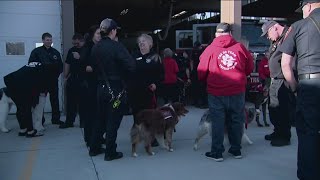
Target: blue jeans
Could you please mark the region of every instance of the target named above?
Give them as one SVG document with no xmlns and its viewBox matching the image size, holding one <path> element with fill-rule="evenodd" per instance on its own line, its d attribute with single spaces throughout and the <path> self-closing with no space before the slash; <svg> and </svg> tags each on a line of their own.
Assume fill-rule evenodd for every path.
<svg viewBox="0 0 320 180">
<path fill-rule="evenodd" d="M 225 124 L 228 132 L 229 141 L 231 145 L 230 150 L 233 151 L 237 151 L 241 149 L 241 142 L 243 131 L 245 119 L 245 114 L 244 110 L 245 102 L 245 93 L 240 94 L 231 96 L 218 96 L 208 95 L 209 113 L 210 111 L 209 117 L 212 121 L 212 141 L 211 152 L 218 153 L 223 153 L 225 150 L 223 145 L 225 126 Z"/>
<path fill-rule="evenodd" d="M 319 180 L 320 178 L 320 128 L 320 79 L 306 79 L 299 81 L 297 101 L 296 118 L 296 128 L 298 139 L 298 178 L 301 180 Z"/>
</svg>

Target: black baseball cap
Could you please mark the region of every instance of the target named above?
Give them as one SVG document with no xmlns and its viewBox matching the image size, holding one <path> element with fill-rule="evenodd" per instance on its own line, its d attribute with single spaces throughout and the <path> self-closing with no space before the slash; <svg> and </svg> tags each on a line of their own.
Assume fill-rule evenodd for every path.
<svg viewBox="0 0 320 180">
<path fill-rule="evenodd" d="M 302 0 L 301 2 L 300 0 L 299 6 L 300 7 L 296 9 L 295 12 L 300 13 L 302 13 L 302 8 L 308 3 L 315 3 L 320 2 L 320 0 Z"/>
<path fill-rule="evenodd" d="M 103 20 L 100 24 L 100 29 L 104 29 L 106 31 L 110 31 L 114 29 L 121 29 L 113 19 L 107 18 Z"/>
<path fill-rule="evenodd" d="M 231 25 L 227 23 L 219 23 L 216 28 L 216 32 L 220 33 L 224 33 L 231 32 Z"/>
<path fill-rule="evenodd" d="M 268 32 L 269 29 L 276 24 L 279 24 L 275 21 L 271 20 L 269 21 L 268 21 L 263 24 L 261 30 L 262 28 L 262 32 L 261 37 L 265 36 Z"/>
</svg>

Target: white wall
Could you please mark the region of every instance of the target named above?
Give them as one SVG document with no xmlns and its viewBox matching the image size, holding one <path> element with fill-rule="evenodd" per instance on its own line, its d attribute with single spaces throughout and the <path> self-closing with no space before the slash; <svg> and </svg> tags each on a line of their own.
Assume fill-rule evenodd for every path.
<svg viewBox="0 0 320 180">
<path fill-rule="evenodd" d="M 34 1 L 10 0 L 5 1 L 1 0 L 0 3 L 0 88 L 4 86 L 3 77 L 4 76 L 18 69 L 27 63 L 31 51 L 36 47 L 36 43 L 42 42 L 41 35 L 45 32 L 49 32 L 53 37 L 53 46 L 61 53 L 61 11 L 60 0 L 38 0 Z M 25 55 L 19 56 L 10 56 L 6 55 L 6 42 L 10 41 L 25 42 Z M 47 100 L 46 111 L 51 111 L 49 100 Z M 62 99 L 61 87 L 60 90 L 60 102 Z M 61 107 L 62 103 L 60 103 L 60 107 Z"/>
</svg>

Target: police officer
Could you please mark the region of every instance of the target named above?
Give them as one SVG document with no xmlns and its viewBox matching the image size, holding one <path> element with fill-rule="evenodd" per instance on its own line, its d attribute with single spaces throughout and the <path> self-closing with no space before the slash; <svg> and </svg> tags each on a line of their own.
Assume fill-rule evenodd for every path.
<svg viewBox="0 0 320 180">
<path fill-rule="evenodd" d="M 48 67 L 49 74 L 47 84 L 48 82 L 49 87 L 48 91 L 49 91 L 52 110 L 52 124 L 63 124 L 63 123 L 60 119 L 59 101 L 58 94 L 58 79 L 61 73 L 62 73 L 63 67 L 61 56 L 59 52 L 54 48 L 50 45 L 52 45 L 52 35 L 49 33 L 43 33 L 42 38 L 43 46 L 36 48 L 32 51 L 29 59 L 29 63 L 32 62 L 39 62 L 43 64 L 47 69 Z"/>
<path fill-rule="evenodd" d="M 297 93 L 296 129 L 298 137 L 298 171 L 297 175 L 300 180 L 320 180 L 320 23 L 320 0 L 303 0 L 297 10 L 299 12 L 303 12 L 303 19 L 296 22 L 290 27 L 290 32 L 279 50 L 283 52 L 281 61 L 282 69 L 285 78 L 289 84 L 292 91 Z M 291 64 L 297 64 L 298 82 L 295 79 Z M 297 60 L 292 59 L 295 53 L 297 56 Z"/>
<path fill-rule="evenodd" d="M 270 72 L 271 82 L 269 89 L 269 111 L 270 119 L 274 127 L 274 133 L 265 136 L 265 140 L 270 140 L 272 146 L 284 146 L 290 144 L 291 132 L 291 122 L 289 114 L 290 100 L 290 95 L 292 94 L 289 88 L 287 83 L 285 82 L 283 74 L 281 68 L 281 64 L 279 63 L 281 59 L 282 53 L 278 48 L 282 43 L 289 28 L 281 25 L 275 21 L 268 21 L 263 24 L 262 29 L 262 36 L 266 36 L 272 43 L 270 48 L 269 67 Z"/>
<path fill-rule="evenodd" d="M 124 114 L 125 86 L 124 80 L 128 78 L 135 70 L 135 62 L 125 47 L 121 43 L 114 41 L 117 33 L 118 27 L 114 20 L 107 18 L 100 23 L 100 33 L 102 38 L 92 49 L 91 53 L 93 64 L 93 69 L 97 74 L 99 83 L 97 91 L 98 95 L 98 118 L 94 120 L 94 130 L 91 137 L 89 156 L 95 156 L 103 152 L 102 151 L 100 141 L 102 132 L 106 132 L 106 147 L 104 160 L 109 161 L 123 157 L 122 153 L 116 151 L 117 146 L 116 142 L 117 132 Z M 102 128 L 100 127 L 104 124 L 106 125 Z"/>
<path fill-rule="evenodd" d="M 80 127 L 83 127 L 83 111 L 84 113 L 83 106 L 84 108 L 83 102 L 81 105 L 83 98 L 80 97 L 80 95 L 84 89 L 81 86 L 84 78 L 82 77 L 83 73 L 81 72 L 82 62 L 80 58 L 80 54 L 82 49 L 81 43 L 80 43 L 83 38 L 84 37 L 80 34 L 75 34 L 72 38 L 73 43 L 73 47 L 69 49 L 65 63 L 64 70 L 64 79 L 65 77 L 67 84 L 66 83 L 67 104 L 66 102 L 67 108 L 66 121 L 58 127 L 62 129 L 66 128 L 73 127 L 74 122 L 77 114 L 79 111 L 80 123 Z"/>
</svg>

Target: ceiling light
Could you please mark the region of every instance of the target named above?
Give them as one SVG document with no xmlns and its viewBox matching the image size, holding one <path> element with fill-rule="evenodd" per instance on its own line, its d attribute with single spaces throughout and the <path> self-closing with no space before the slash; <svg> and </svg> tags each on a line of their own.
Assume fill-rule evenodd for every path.
<svg viewBox="0 0 320 180">
<path fill-rule="evenodd" d="M 187 11 L 181 11 L 180 13 L 176 14 L 173 16 L 172 17 L 172 18 L 176 18 L 182 15 L 187 13 Z"/>
<path fill-rule="evenodd" d="M 129 9 L 125 9 L 121 11 L 120 15 L 126 15 L 128 13 Z"/>
</svg>

